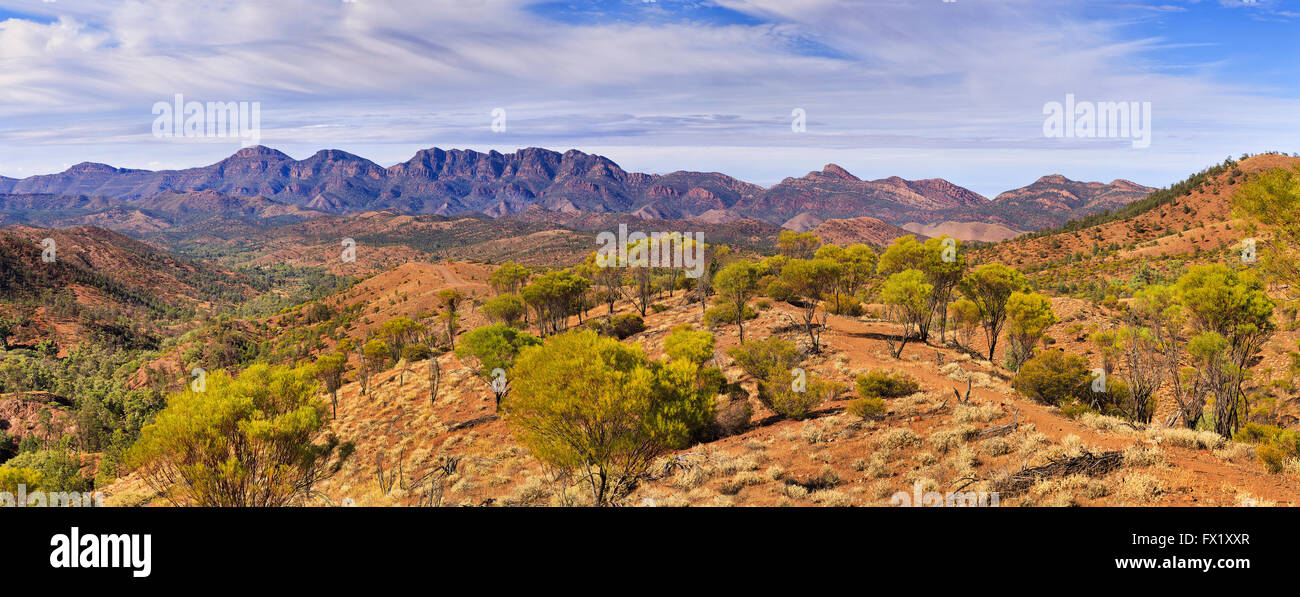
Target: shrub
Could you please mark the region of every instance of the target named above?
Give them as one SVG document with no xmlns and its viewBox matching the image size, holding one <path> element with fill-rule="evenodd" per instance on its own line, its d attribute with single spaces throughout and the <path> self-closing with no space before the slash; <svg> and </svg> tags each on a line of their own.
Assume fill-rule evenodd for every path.
<svg viewBox="0 0 1300 597">
<path fill-rule="evenodd" d="M 644 321 L 640 315 L 635 313 L 628 313 L 613 316 L 607 319 L 591 319 L 586 324 L 587 328 L 599 334 L 616 338 L 621 340 L 645 330 Z"/>
<path fill-rule="evenodd" d="M 22 471 L 33 471 L 38 475 L 37 484 L 42 490 L 54 492 L 78 492 L 91 490 L 94 481 L 81 473 L 83 463 L 81 457 L 68 449 L 62 441 L 60 446 L 49 450 L 43 450 L 21 454 L 8 462 L 5 468 Z M 36 487 L 29 483 L 27 490 L 31 491 Z M 17 477 L 22 478 L 25 473 L 20 473 Z"/>
<path fill-rule="evenodd" d="M 411 363 L 422 361 L 430 358 L 433 354 L 432 350 L 427 345 L 421 344 L 411 344 L 403 347 L 401 356 L 406 362 Z"/>
<path fill-rule="evenodd" d="M 881 446 L 891 449 L 897 449 L 917 444 L 921 441 L 919 438 L 912 430 L 905 428 L 892 428 L 884 434 L 879 441 Z"/>
<path fill-rule="evenodd" d="M 894 374 L 881 370 L 873 370 L 863 375 L 859 375 L 856 381 L 857 391 L 860 398 L 895 398 L 910 395 L 917 392 L 921 388 L 915 380 L 904 374 Z"/>
<path fill-rule="evenodd" d="M 796 376 L 789 372 L 779 373 L 767 381 L 767 392 L 760 390 L 759 399 L 769 408 L 782 417 L 799 420 L 807 417 L 814 408 L 841 392 L 838 385 L 808 375 L 805 384 L 800 388 L 796 387 Z"/>
<path fill-rule="evenodd" d="M 1012 386 L 1027 397 L 1044 404 L 1058 405 L 1077 398 L 1083 398 L 1090 380 L 1087 361 L 1076 355 L 1069 355 L 1058 349 L 1045 351 L 1026 361 L 1012 382 Z"/>
<path fill-rule="evenodd" d="M 1097 411 L 1086 404 L 1081 403 L 1077 400 L 1068 400 L 1060 404 L 1058 413 L 1067 418 L 1074 419 L 1078 419 L 1088 413 L 1097 413 Z"/>
<path fill-rule="evenodd" d="M 714 437 L 725 437 L 737 434 L 748 428 L 751 422 L 753 411 L 747 397 L 742 393 L 732 395 L 720 402 L 716 409 L 716 413 L 713 422 Z"/>
<path fill-rule="evenodd" d="M 664 350 L 671 360 L 683 359 L 699 365 L 713 358 L 715 337 L 712 333 L 705 331 L 693 331 L 689 325 L 682 325 L 673 329 L 664 340 Z"/>
<path fill-rule="evenodd" d="M 312 302 L 305 307 L 303 311 L 306 323 L 311 324 L 327 321 L 334 317 L 335 311 L 327 305 L 317 302 Z"/>
<path fill-rule="evenodd" d="M 774 279 L 768 283 L 764 290 L 764 294 L 774 300 L 786 302 L 793 302 L 798 298 L 792 286 L 783 280 L 779 279 Z"/>
<path fill-rule="evenodd" d="M 871 419 L 878 418 L 884 415 L 886 408 L 883 399 L 879 397 L 860 397 L 849 402 L 847 408 L 847 412 L 852 415 L 865 419 Z"/>
<path fill-rule="evenodd" d="M 621 340 L 643 331 L 646 329 L 643 319 L 640 315 L 633 313 L 629 313 L 614 316 L 610 320 L 610 330 L 612 335 Z"/>
<path fill-rule="evenodd" d="M 793 344 L 778 337 L 770 337 L 763 340 L 750 340 L 729 349 L 728 353 L 743 370 L 758 381 L 758 399 L 763 405 L 782 417 L 797 419 L 805 418 L 815 407 L 839 391 L 837 387 L 795 368 L 802 356 Z"/>
<path fill-rule="evenodd" d="M 283 506 L 307 497 L 313 485 L 338 469 L 327 465 L 337 443 L 336 438 L 319 445 L 313 442 L 325 424 L 326 409 L 318 394 L 318 386 L 307 367 L 293 369 L 256 364 L 233 378 L 221 370 L 209 374 L 204 393 L 188 389 L 169 398 L 166 407 L 143 431 L 127 457 L 132 469 L 139 471 L 150 487 L 176 501 L 201 506 Z"/>
<path fill-rule="evenodd" d="M 696 385 L 698 366 L 685 360 L 662 362 L 648 359 L 639 345 L 627 345 L 587 330 L 558 334 L 539 346 L 527 347 L 518 357 L 514 393 L 504 405 L 506 418 L 519 441 L 539 460 L 558 469 L 590 472 L 584 477 L 596 505 L 610 505 L 623 498 L 645 477 L 653 460 L 669 449 L 682 448 L 713 419 L 714 389 Z"/>
<path fill-rule="evenodd" d="M 1286 469 L 1287 460 L 1300 458 L 1300 433 L 1275 426 L 1255 423 L 1249 423 L 1233 437 L 1237 441 L 1257 444 L 1256 455 L 1271 473 L 1279 473 Z"/>
<path fill-rule="evenodd" d="M 513 294 L 503 294 L 488 300 L 482 307 L 483 311 L 491 321 L 504 323 L 516 327 L 526 314 L 526 305 L 520 296 Z"/>
<path fill-rule="evenodd" d="M 854 317 L 858 317 L 865 313 L 865 308 L 861 302 L 852 296 L 840 295 L 838 302 L 831 300 L 825 302 L 826 310 L 833 314 Z"/>
<path fill-rule="evenodd" d="M 794 344 L 777 337 L 773 336 L 762 340 L 749 340 L 728 350 L 727 354 L 733 358 L 738 366 L 748 374 L 760 380 L 766 377 L 770 369 L 779 368 L 788 370 L 794 367 L 803 358 Z"/>
<path fill-rule="evenodd" d="M 27 492 L 31 492 L 42 488 L 42 476 L 40 472 L 34 469 L 9 466 L 0 467 L 0 490 L 14 494 L 18 492 L 19 485 L 24 485 Z"/>
</svg>

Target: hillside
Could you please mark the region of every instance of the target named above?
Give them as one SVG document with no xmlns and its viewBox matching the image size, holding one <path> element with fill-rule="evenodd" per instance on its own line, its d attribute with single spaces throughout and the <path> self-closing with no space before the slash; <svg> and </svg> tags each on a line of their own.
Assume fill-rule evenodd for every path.
<svg viewBox="0 0 1300 597">
<path fill-rule="evenodd" d="M 256 292 L 252 279 L 204 262 L 181 259 L 150 245 L 101 228 L 82 227 L 54 230 L 17 226 L 0 231 L 0 312 L 20 323 L 11 330 L 10 344 L 32 347 L 42 340 L 50 340 L 63 350 L 91 337 L 104 341 L 149 344 L 157 339 L 160 325 L 247 300 Z M 53 241 L 52 263 L 42 260 L 48 242 Z"/>
<path fill-rule="evenodd" d="M 337 417 L 323 429 L 350 450 L 337 473 L 317 486 L 305 505 L 584 505 L 591 499 L 576 483 L 547 469 L 494 408 L 494 397 L 474 361 L 449 350 L 443 290 L 462 293 L 451 332 L 463 343 L 466 332 L 490 323 L 484 304 L 498 294 L 489 283 L 500 262 L 512 260 L 531 266 L 530 276 L 580 262 L 596 248 L 595 233 L 623 224 L 671 230 L 674 220 L 645 220 L 630 214 L 550 211 L 536 206 L 501 218 L 412 215 L 388 210 L 207 231 L 189 227 L 186 249 L 212 258 L 189 261 L 107 230 L 13 227 L 0 235 L 11 282 L 3 288 L 27 320 L 10 338 L 18 350 L 4 354 L 27 367 L 56 367 L 62 358 L 91 363 L 96 356 L 69 352 L 76 340 L 94 337 L 68 304 L 119 305 L 127 320 L 154 324 L 150 330 L 120 330 L 123 337 L 153 334 L 153 343 L 115 355 L 112 380 L 124 380 L 122 392 L 174 392 L 184 388 L 193 369 L 239 371 L 255 363 L 308 364 L 347 345 Z M 1003 505 L 1293 505 L 1300 501 L 1300 464 L 1269 472 L 1252 445 L 1203 430 L 1165 427 L 1174 405 L 1164 391 L 1157 393 L 1152 421 L 1136 422 L 1097 411 L 1035 401 L 1011 385 L 1017 378 L 1004 351 L 987 361 L 988 345 L 973 325 L 911 340 L 896 359 L 888 352 L 904 328 L 888 315 L 878 273 L 859 288 L 852 308 L 826 318 L 821 351 L 812 350 L 804 324 L 806 297 L 773 298 L 783 289 L 764 273 L 764 262 L 744 337 L 786 339 L 806 373 L 834 385 L 807 417 L 787 416 L 763 404 L 760 386 L 729 350 L 739 345 L 734 320 L 704 322 L 695 293 L 682 290 L 680 277 L 651 274 L 646 305 L 636 307 L 637 276 L 619 276 L 613 316 L 644 324 L 630 327 L 623 344 L 640 344 L 650 359 L 663 358 L 667 334 L 681 324 L 714 333 L 713 363 L 752 412 L 739 424 L 713 422 L 708 433 L 661 457 L 620 504 L 635 506 L 890 505 L 898 492 L 922 490 L 998 492 Z M 1038 349 L 1060 348 L 1094 368 L 1105 363 L 1091 336 L 1119 325 L 1135 292 L 1147 284 L 1174 282 L 1194 263 L 1231 263 L 1245 225 L 1229 217 L 1230 196 L 1251 174 L 1298 163 L 1300 159 L 1266 154 L 1217 167 L 1171 188 L 1064 227 L 970 249 L 971 266 L 995 262 L 1017 267 L 1044 294 L 1054 316 Z M 1300 423 L 1300 397 L 1274 373 L 1288 370 L 1300 332 L 1278 307 L 1278 327 L 1251 365 L 1249 422 L 1291 428 Z M 742 219 L 700 225 L 709 241 L 734 246 L 727 260 L 748 260 L 774 252 L 775 224 Z M 359 347 L 388 335 L 385 323 L 405 317 L 422 325 L 412 341 L 428 348 L 442 375 L 432 396 L 431 361 L 420 355 L 372 362 Z M 822 220 L 811 231 L 824 242 L 886 246 L 907 231 L 873 217 Z M 878 415 L 849 412 L 858 376 L 875 371 L 895 372 L 919 384 L 915 391 L 885 400 Z M 601 287 L 582 287 L 581 299 L 559 314 L 564 326 L 609 329 Z M 163 504 L 135 472 L 104 479 L 110 505 Z M 1105 466 L 1088 474 L 1059 474 L 1040 468 L 1068 458 L 1106 457 Z M 524 329 L 542 336 L 541 313 L 551 299 L 531 295 Z M 39 267 L 39 239 L 55 238 L 61 258 L 50 268 Z M 29 288 L 60 288 L 77 299 L 47 307 Z M 356 240 L 356 261 L 342 260 L 340 241 Z M 46 338 L 59 338 L 57 356 L 33 350 Z M 6 406 L 30 429 L 31 405 Z M 189 323 L 165 326 L 179 310 L 195 314 Z M 151 397 L 138 409 L 159 408 L 163 401 Z M 138 429 L 144 417 L 122 414 Z M 829 168 L 825 176 L 852 176 Z M 0 382 L 26 384 L 13 375 Z"/>
<path fill-rule="evenodd" d="M 742 201 L 735 207 L 736 211 L 773 223 L 781 224 L 798 215 L 804 214 L 821 219 L 867 216 L 890 222 L 916 217 L 921 213 L 959 206 L 972 206 L 987 202 L 982 196 L 942 180 L 909 181 L 896 177 L 871 181 L 862 180 L 835 164 L 828 164 L 820 171 L 813 171 L 800 178 L 787 178 L 757 197 Z"/>
<path fill-rule="evenodd" d="M 1017 237 L 1025 232 L 999 224 L 980 222 L 960 222 L 946 221 L 934 224 L 907 223 L 901 227 L 906 231 L 925 236 L 936 237 L 946 235 L 959 239 L 986 242 L 997 242 Z"/>
<path fill-rule="evenodd" d="M 826 220 L 815 227 L 810 231 L 824 242 L 836 244 L 843 246 L 860 243 L 876 246 L 887 246 L 897 238 L 910 234 L 910 231 L 888 224 L 874 218 L 861 217 L 859 218 Z"/>
<path fill-rule="evenodd" d="M 981 253 L 982 257 L 1035 271 L 1050 264 L 1075 261 L 1074 269 L 1089 268 L 1093 271 L 1119 269 L 1121 264 L 1136 265 L 1140 259 L 1155 268 L 1181 255 L 1203 261 L 1211 258 L 1224 248 L 1241 242 L 1241 222 L 1230 218 L 1232 193 L 1247 176 L 1275 168 L 1295 165 L 1300 159 L 1272 154 L 1263 154 L 1237 162 L 1201 181 L 1184 194 L 1176 194 L 1169 201 L 1131 216 L 1108 220 L 1096 225 L 1072 226 L 1064 230 L 1048 230 L 1038 234 L 1001 243 Z"/>
<path fill-rule="evenodd" d="M 1009 389 L 1005 370 L 948 347 L 917 345 L 907 350 L 902 361 L 890 358 L 880 337 L 892 328 L 879 320 L 832 317 L 825 335 L 827 351 L 806 363 L 810 372 L 849 386 L 855 374 L 877 367 L 906 373 L 921 382 L 920 392 L 890 402 L 887 416 L 875 423 L 845 414 L 847 394 L 839 394 L 805 421 L 774 420 L 760 406 L 750 429 L 668 455 L 662 463 L 677 463 L 637 489 L 626 503 L 641 506 L 708 506 L 889 505 L 895 492 L 911 492 L 913 483 L 944 491 L 958 486 L 989 489 L 1017 469 L 1084 452 L 1123 451 L 1125 465 L 1099 477 L 1049 479 L 1001 497 L 1001 505 L 1238 505 L 1247 498 L 1261 504 L 1295 505 L 1300 497 L 1293 475 L 1268 475 L 1247 450 L 1229 443 L 1211 451 L 1189 446 L 1180 432 L 1155 428 L 1136 431 L 1104 416 L 1071 421 Z M 322 486 L 316 504 L 417 505 L 435 496 L 439 505 L 583 505 L 584 492 L 547 473 L 512 436 L 506 423 L 493 415 L 492 398 L 485 382 L 452 354 L 438 357 L 443 374 L 438 395 L 430 401 L 427 363 L 415 363 L 405 375 L 400 367 L 377 374 L 370 394 L 362 397 L 358 383 L 349 383 L 340 391 L 340 412 L 331 429 L 343 440 L 355 442 L 356 450 L 341 472 Z M 698 310 L 662 296 L 669 309 L 647 318 L 647 330 L 627 340 L 644 344 L 651 355 L 659 355 L 664 335 L 676 324 L 699 324 Z M 751 333 L 799 339 L 788 323 L 796 316 L 789 306 L 777 306 L 747 326 Z M 736 341 L 734 328 L 717 329 L 717 355 L 727 376 L 751 384 L 725 353 Z M 138 484 L 127 478 L 110 489 L 110 504 L 138 503 L 149 496 Z M 456 471 L 437 484 L 412 483 L 449 459 L 457 460 Z M 968 404 L 953 403 L 952 389 L 964 389 L 969 378 L 972 388 Z M 979 433 L 1015 422 L 1011 433 L 980 439 Z M 368 289 L 372 301 L 388 294 L 392 286 Z M 384 489 L 379 485 L 379 470 L 394 484 Z"/>
</svg>

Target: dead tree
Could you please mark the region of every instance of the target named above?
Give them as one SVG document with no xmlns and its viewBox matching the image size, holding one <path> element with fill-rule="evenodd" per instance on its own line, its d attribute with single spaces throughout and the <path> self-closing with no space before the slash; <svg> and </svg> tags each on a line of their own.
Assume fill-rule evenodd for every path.
<svg viewBox="0 0 1300 597">
<path fill-rule="evenodd" d="M 437 357 L 435 356 L 430 358 L 429 385 L 430 383 L 430 403 L 432 407 L 435 403 L 440 386 L 441 378 L 442 374 L 440 364 Z"/>
<path fill-rule="evenodd" d="M 954 395 L 956 395 L 957 403 L 963 405 L 967 404 L 970 398 L 972 386 L 972 378 L 968 376 L 967 381 L 967 386 L 964 397 L 957 388 L 953 388 Z"/>
</svg>

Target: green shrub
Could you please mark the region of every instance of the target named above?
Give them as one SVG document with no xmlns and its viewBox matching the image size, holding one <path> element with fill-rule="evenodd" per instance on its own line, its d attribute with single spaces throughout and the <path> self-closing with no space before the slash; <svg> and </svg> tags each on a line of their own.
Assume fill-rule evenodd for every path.
<svg viewBox="0 0 1300 597">
<path fill-rule="evenodd" d="M 765 286 L 764 294 L 772 299 L 785 302 L 791 302 L 798 298 L 792 286 L 783 280 L 779 279 L 775 279 Z"/>
<path fill-rule="evenodd" d="M 847 412 L 852 415 L 860 417 L 864 419 L 872 419 L 882 417 L 886 410 L 884 400 L 879 397 L 862 397 L 850 401 L 847 407 Z"/>
<path fill-rule="evenodd" d="M 743 370 L 758 381 L 758 400 L 778 415 L 786 418 L 799 419 L 807 417 L 815 407 L 840 391 L 838 387 L 795 368 L 802 356 L 793 344 L 778 337 L 771 337 L 761 340 L 749 340 L 728 350 L 728 353 Z"/>
<path fill-rule="evenodd" d="M 1256 449 L 1256 455 L 1270 473 L 1277 474 L 1282 472 L 1285 468 L 1286 462 L 1289 456 L 1284 448 L 1278 445 L 1271 443 L 1260 443 Z"/>
<path fill-rule="evenodd" d="M 402 347 L 401 358 L 410 363 L 418 362 L 428 359 L 433 355 L 433 351 L 426 345 L 422 344 L 412 344 Z"/>
<path fill-rule="evenodd" d="M 669 450 L 683 448 L 714 419 L 715 388 L 704 388 L 696 384 L 698 366 L 685 360 L 659 361 L 647 359 L 640 345 L 621 343 L 588 331 L 572 331 L 553 336 L 542 345 L 525 348 L 517 360 L 513 392 L 504 405 L 507 420 L 517 438 L 537 459 L 560 470 L 584 472 L 595 504 L 610 506 L 629 494 L 643 480 L 655 458 Z"/>
<path fill-rule="evenodd" d="M 609 318 L 603 318 L 591 319 L 585 324 L 587 328 L 602 335 L 614 337 L 621 340 L 645 330 L 644 321 L 640 315 L 635 313 L 628 313 L 613 316 Z"/>
<path fill-rule="evenodd" d="M 1275 426 L 1256 423 L 1249 423 L 1233 436 L 1236 441 L 1257 444 L 1256 455 L 1269 471 L 1274 474 L 1282 472 L 1285 468 L 1288 460 L 1300 458 L 1300 433 Z"/>
<path fill-rule="evenodd" d="M 1070 400 L 1060 404 L 1059 409 L 1059 414 L 1070 419 L 1077 419 L 1087 413 L 1096 413 L 1097 411 L 1086 404 L 1082 403 L 1077 400 Z"/>
<path fill-rule="evenodd" d="M 29 493 L 43 488 L 43 478 L 40 471 L 29 468 L 21 468 L 10 466 L 0 467 L 0 491 L 8 492 L 12 494 L 17 493 L 20 485 L 25 486 L 25 490 Z"/>
<path fill-rule="evenodd" d="M 840 295 L 837 303 L 832 296 L 824 301 L 825 308 L 830 313 L 838 315 L 854 317 L 859 317 L 865 312 L 865 308 L 862 303 L 852 296 Z"/>
<path fill-rule="evenodd" d="M 1090 371 L 1086 360 L 1076 355 L 1070 355 L 1059 349 L 1045 351 L 1027 360 L 1012 382 L 1012 386 L 1024 395 L 1042 404 L 1057 405 L 1068 402 L 1072 399 L 1086 399 L 1084 392 L 1088 389 L 1090 381 Z"/>
<path fill-rule="evenodd" d="M 700 365 L 713 358 L 715 337 L 712 333 L 705 331 L 695 331 L 688 325 L 683 324 L 674 328 L 664 339 L 664 351 L 670 358 L 675 360 L 682 359 Z"/>
<path fill-rule="evenodd" d="M 749 340 L 737 346 L 728 349 L 727 354 L 735 360 L 736 365 L 753 377 L 760 380 L 764 379 L 771 369 L 784 369 L 788 370 L 796 366 L 802 358 L 794 344 L 774 336 L 759 340 Z"/>
<path fill-rule="evenodd" d="M 482 305 L 482 310 L 492 322 L 500 322 L 512 326 L 517 326 L 522 320 L 526 312 L 526 305 L 520 296 L 513 294 L 503 294 L 488 300 Z"/>
<path fill-rule="evenodd" d="M 329 461 L 338 443 L 333 437 L 320 444 L 315 443 L 326 425 L 328 410 L 319 397 L 319 387 L 309 366 L 292 369 L 259 363 L 232 377 L 221 370 L 208 374 L 206 392 L 195 392 L 191 388 L 169 397 L 166 407 L 143 431 L 127 457 L 128 468 L 139 472 L 148 486 L 175 502 L 204 507 L 272 507 L 300 503 L 310 495 L 313 484 L 329 476 Z"/>
<path fill-rule="evenodd" d="M 856 383 L 859 398 L 895 398 L 909 395 L 917 392 L 920 388 L 919 384 L 912 378 L 904 374 L 892 374 L 883 370 L 874 370 L 862 375 L 858 375 Z"/>
<path fill-rule="evenodd" d="M 23 453 L 11 459 L 4 468 L 15 470 L 34 471 L 39 474 L 39 485 L 44 491 L 61 492 L 76 492 L 89 491 L 93 486 L 93 480 L 82 474 L 81 470 L 83 463 L 81 457 L 64 447 L 64 445 L 54 449 Z M 28 491 L 34 489 L 29 486 Z"/>
</svg>

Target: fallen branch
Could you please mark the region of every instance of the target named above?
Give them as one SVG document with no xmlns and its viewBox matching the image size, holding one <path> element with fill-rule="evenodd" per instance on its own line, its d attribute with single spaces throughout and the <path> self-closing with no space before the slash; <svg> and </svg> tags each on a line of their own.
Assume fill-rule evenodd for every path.
<svg viewBox="0 0 1300 597">
<path fill-rule="evenodd" d="M 1049 463 L 1038 467 L 1024 468 L 1006 478 L 995 481 L 993 490 L 1005 495 L 1023 492 L 1041 480 L 1078 474 L 1094 477 L 1100 477 L 1119 468 L 1123 463 L 1123 455 L 1121 451 L 1111 451 L 1096 453 L 1085 451 L 1080 456 L 1055 460 L 1049 459 Z"/>
<path fill-rule="evenodd" d="M 980 431 L 977 436 L 980 439 L 995 437 L 1006 435 L 1017 429 L 1019 425 L 1018 420 L 1019 409 L 1017 407 L 1013 414 L 1013 421 L 1007 424 L 991 427 Z"/>
</svg>

